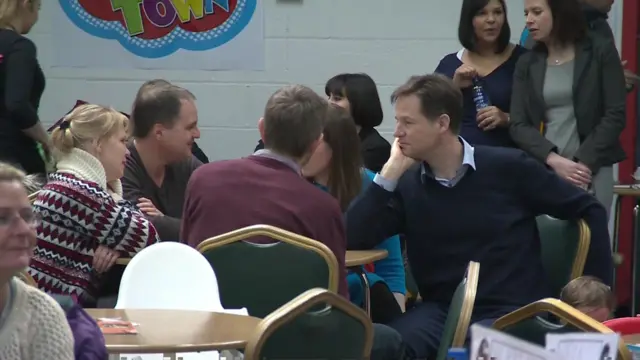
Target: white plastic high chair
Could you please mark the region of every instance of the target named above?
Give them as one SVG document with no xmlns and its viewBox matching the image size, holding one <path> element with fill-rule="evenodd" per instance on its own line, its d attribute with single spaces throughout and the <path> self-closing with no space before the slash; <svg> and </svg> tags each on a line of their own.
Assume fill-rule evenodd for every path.
<svg viewBox="0 0 640 360">
<path fill-rule="evenodd" d="M 162 242 L 150 246 L 144 249 L 131 259 L 123 274 L 119 291 L 116 309 L 148 309 L 223 312 L 248 315 L 247 309 L 233 310 L 226 310 L 222 307 L 219 294 L 217 279 L 213 269 L 205 257 L 196 250 L 184 244 L 175 242 Z M 176 358 L 181 357 L 185 360 L 217 360 L 221 357 L 217 351 L 195 353 L 176 353 Z M 131 359 L 150 360 L 159 358 L 157 354 L 141 355 L 120 354 L 120 359 Z"/>
</svg>

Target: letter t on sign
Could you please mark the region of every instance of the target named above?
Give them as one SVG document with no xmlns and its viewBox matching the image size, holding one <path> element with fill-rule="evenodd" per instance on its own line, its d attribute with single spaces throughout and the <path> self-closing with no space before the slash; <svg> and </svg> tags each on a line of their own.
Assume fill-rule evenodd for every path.
<svg viewBox="0 0 640 360">
<path fill-rule="evenodd" d="M 127 28 L 127 30 L 130 36 L 134 36 L 140 34 L 144 32 L 142 16 L 140 6 L 143 0 L 111 0 L 112 10 L 115 11 L 121 11 Z"/>
</svg>

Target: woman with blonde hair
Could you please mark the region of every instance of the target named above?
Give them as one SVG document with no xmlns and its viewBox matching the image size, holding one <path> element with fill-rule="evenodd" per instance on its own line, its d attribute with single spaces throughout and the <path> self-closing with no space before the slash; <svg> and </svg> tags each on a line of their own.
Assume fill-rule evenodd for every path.
<svg viewBox="0 0 640 360">
<path fill-rule="evenodd" d="M 41 156 L 38 148 L 39 144 L 48 155 L 50 144 L 49 136 L 40 121 L 37 113 L 41 97 L 45 87 L 45 78 L 36 56 L 36 48 L 33 42 L 23 35 L 29 32 L 38 19 L 38 14 L 41 4 L 41 0 L 0 0 L 0 160 L 19 166 L 29 174 L 46 173 L 45 161 Z"/>
<path fill-rule="evenodd" d="M 4 360 L 20 360 L 24 359 L 39 360 L 51 359 L 70 360 L 74 359 L 74 341 L 72 333 L 63 311 L 55 300 L 41 291 L 19 280 L 16 276 L 28 266 L 36 241 L 36 228 L 40 221 L 39 214 L 33 211 L 29 202 L 27 192 L 23 184 L 25 173 L 5 163 L 0 163 L 0 357 Z"/>
<path fill-rule="evenodd" d="M 157 231 L 138 209 L 122 199 L 122 186 L 120 182 L 125 165 L 128 119 L 118 111 L 97 105 L 83 105 L 70 112 L 52 133 L 54 150 L 58 158 L 57 171 L 49 176 L 49 181 L 38 194 L 33 207 L 42 217 L 42 222 L 37 231 L 38 240 L 29 271 L 41 289 L 53 294 L 69 295 L 85 306 L 93 306 L 104 279 L 104 273 L 111 268 L 120 256 L 131 257 L 147 246 L 158 242 Z"/>
</svg>

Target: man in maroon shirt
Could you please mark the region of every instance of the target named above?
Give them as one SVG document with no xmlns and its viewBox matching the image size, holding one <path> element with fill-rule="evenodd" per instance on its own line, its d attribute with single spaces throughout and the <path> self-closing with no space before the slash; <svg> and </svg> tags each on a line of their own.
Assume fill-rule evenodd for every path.
<svg viewBox="0 0 640 360">
<path fill-rule="evenodd" d="M 319 241 L 328 246 L 336 256 L 340 270 L 339 294 L 348 298 L 345 267 L 346 239 L 341 210 L 336 200 L 329 194 L 315 187 L 301 176 L 300 169 L 322 141 L 323 128 L 328 109 L 328 103 L 311 89 L 305 86 L 293 85 L 278 90 L 268 100 L 263 117 L 258 124 L 265 147 L 247 158 L 215 162 L 200 166 L 192 175 L 187 188 L 182 221 L 181 240 L 194 247 L 208 238 L 251 225 L 264 224 L 275 226 Z M 404 351 L 401 337 L 398 332 L 384 325 L 374 323 L 374 341 L 370 360 L 396 360 L 402 358 Z"/>
<path fill-rule="evenodd" d="M 339 293 L 348 298 L 345 267 L 346 240 L 341 210 L 335 200 L 329 194 L 318 189 L 300 176 L 300 167 L 305 164 L 322 139 L 322 134 L 328 103 L 311 89 L 300 85 L 286 86 L 274 93 L 267 102 L 264 115 L 258 124 L 265 148 L 246 158 L 214 162 L 200 167 L 192 175 L 187 188 L 182 219 L 181 240 L 195 247 L 205 239 L 244 227 L 259 224 L 271 225 L 320 241 L 329 247 L 337 258 L 340 269 Z"/>
</svg>

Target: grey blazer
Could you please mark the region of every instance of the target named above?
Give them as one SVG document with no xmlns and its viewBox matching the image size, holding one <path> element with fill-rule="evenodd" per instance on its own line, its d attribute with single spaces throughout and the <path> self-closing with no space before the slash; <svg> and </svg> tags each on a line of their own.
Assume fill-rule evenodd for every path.
<svg viewBox="0 0 640 360">
<path fill-rule="evenodd" d="M 585 164 L 595 173 L 602 167 L 612 165 L 627 158 L 618 139 L 625 126 L 626 97 L 624 73 L 618 53 L 613 42 L 599 36 L 590 35 L 576 45 L 573 91 L 574 108 L 581 145 L 574 158 Z M 547 52 L 539 47 L 520 57 L 515 69 L 510 114 L 511 118 L 510 133 L 512 138 L 518 146 L 544 163 L 549 153 L 556 150 L 556 146 L 545 138 L 541 131 L 541 124 L 547 121 L 546 114 L 546 106 L 543 96 L 544 79 L 547 66 Z"/>
</svg>

